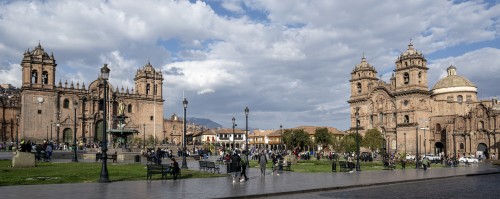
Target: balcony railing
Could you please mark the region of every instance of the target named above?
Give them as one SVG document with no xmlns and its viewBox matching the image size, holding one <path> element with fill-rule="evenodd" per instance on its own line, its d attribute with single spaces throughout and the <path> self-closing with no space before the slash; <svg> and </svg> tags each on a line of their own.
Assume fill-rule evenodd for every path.
<svg viewBox="0 0 500 199">
<path fill-rule="evenodd" d="M 219 140 L 229 140 L 229 138 L 219 138 Z"/>
</svg>

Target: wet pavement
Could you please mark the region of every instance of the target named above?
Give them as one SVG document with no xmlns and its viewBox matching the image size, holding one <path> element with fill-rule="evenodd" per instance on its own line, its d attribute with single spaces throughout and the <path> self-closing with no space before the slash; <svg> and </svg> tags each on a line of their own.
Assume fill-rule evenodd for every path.
<svg viewBox="0 0 500 199">
<path fill-rule="evenodd" d="M 205 178 L 172 180 L 169 175 L 168 180 L 156 180 L 126 181 L 106 183 L 85 183 L 63 184 L 37 185 L 9 186 L 0 187 L 0 197 L 5 198 L 29 198 L 35 196 L 39 198 L 65 198 L 69 197 L 86 198 L 191 198 L 228 198 L 280 196 L 288 194 L 314 192 L 376 185 L 393 184 L 434 179 L 448 178 L 459 176 L 500 173 L 500 169 L 488 163 L 481 163 L 466 167 L 442 168 L 432 168 L 426 171 L 413 169 L 401 170 L 386 170 L 334 173 L 311 173 L 285 172 L 278 176 L 270 174 L 272 170 L 268 169 L 265 176 L 261 176 L 259 168 L 251 168 L 247 170 L 249 181 L 233 183 L 231 177 Z M 198 162 L 192 160 L 187 162 L 189 169 L 198 170 Z M 225 173 L 226 169 L 222 164 L 220 173 Z M 55 160 L 59 161 L 72 161 L 70 160 Z M 113 175 L 109 179 L 113 181 Z"/>
</svg>

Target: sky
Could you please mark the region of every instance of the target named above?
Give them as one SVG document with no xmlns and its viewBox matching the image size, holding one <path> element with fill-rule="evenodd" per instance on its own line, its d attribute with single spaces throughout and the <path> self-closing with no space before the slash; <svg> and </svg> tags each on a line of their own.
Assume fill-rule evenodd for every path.
<svg viewBox="0 0 500 199">
<path fill-rule="evenodd" d="M 21 60 L 25 50 L 34 48 L 40 43 L 47 53 L 53 52 L 57 62 L 56 82 L 84 82 L 87 86 L 95 79 L 104 63 L 111 69 L 110 82 L 116 86 L 133 89 L 135 72 L 149 62 L 163 73 L 164 116 L 168 118 L 173 114 L 183 115 L 182 101 L 184 97 L 188 100 L 187 116 L 210 119 L 226 127 L 231 127 L 233 115 L 241 128 L 245 125 L 244 107 L 249 107 L 248 125 L 252 128 L 267 129 L 291 128 L 303 125 L 330 126 L 344 131 L 349 128 L 350 73 L 363 56 L 374 66 L 383 80 L 388 82 L 395 67 L 395 59 L 407 49 L 410 42 L 426 57 L 429 69 L 429 88 L 446 75 L 446 67 L 456 65 L 458 75 L 464 76 L 478 86 L 478 98 L 491 99 L 499 94 L 500 74 L 500 8 L 499 0 L 483 1 L 444 1 L 420 0 L 398 1 L 359 0 L 353 1 L 319 0 L 209 0 L 203 1 L 143 0 L 89 0 L 83 1 L 47 0 L 39 1 L 5 0 L 0 2 L 0 82 L 21 87 Z"/>
</svg>

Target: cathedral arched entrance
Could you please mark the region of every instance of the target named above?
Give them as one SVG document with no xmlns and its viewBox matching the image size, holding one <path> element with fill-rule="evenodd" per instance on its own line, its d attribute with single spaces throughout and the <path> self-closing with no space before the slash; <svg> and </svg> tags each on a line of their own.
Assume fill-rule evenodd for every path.
<svg viewBox="0 0 500 199">
<path fill-rule="evenodd" d="M 67 128 L 63 130 L 63 143 L 73 143 L 73 133 L 71 129 L 69 128 Z"/>
<path fill-rule="evenodd" d="M 446 152 L 444 150 L 444 144 L 441 142 L 436 142 L 435 145 L 435 154 L 438 154 Z"/>
<path fill-rule="evenodd" d="M 94 142 L 98 142 L 102 140 L 103 134 L 103 122 L 104 121 L 100 120 L 96 122 L 95 129 Z"/>
<path fill-rule="evenodd" d="M 487 148 L 488 150 L 488 148 L 486 144 L 484 143 L 479 143 L 477 147 L 476 157 L 478 158 L 480 157 L 484 158 L 488 158 L 489 156 Z"/>
</svg>

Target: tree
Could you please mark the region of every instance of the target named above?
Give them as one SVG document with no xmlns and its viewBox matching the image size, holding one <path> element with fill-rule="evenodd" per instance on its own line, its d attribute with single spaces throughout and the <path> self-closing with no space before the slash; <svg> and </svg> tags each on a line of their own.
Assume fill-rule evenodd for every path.
<svg viewBox="0 0 500 199">
<path fill-rule="evenodd" d="M 351 133 L 347 135 L 343 137 L 343 138 L 341 141 L 341 148 L 342 148 L 344 152 L 355 152 L 357 151 L 356 144 L 356 133 Z M 361 148 L 361 143 L 363 142 L 363 138 L 360 134 L 359 137 L 359 144 Z"/>
<path fill-rule="evenodd" d="M 382 134 L 379 130 L 374 128 L 367 131 L 366 132 L 362 143 L 364 147 L 368 148 L 373 151 L 380 148 L 384 142 Z"/>
<path fill-rule="evenodd" d="M 333 142 L 333 137 L 331 133 L 327 131 L 329 130 L 328 129 L 324 127 L 325 128 L 317 128 L 315 131 L 315 142 L 319 145 L 321 145 L 324 149 L 325 147 L 323 146 L 327 146 L 332 144 Z"/>
<path fill-rule="evenodd" d="M 285 129 L 283 135 L 283 141 L 287 146 L 287 148 L 291 148 L 292 149 L 296 147 L 299 147 L 304 148 L 304 146 L 309 145 L 311 142 L 309 135 L 302 129 L 292 129 L 294 130 L 289 129 Z"/>
</svg>

